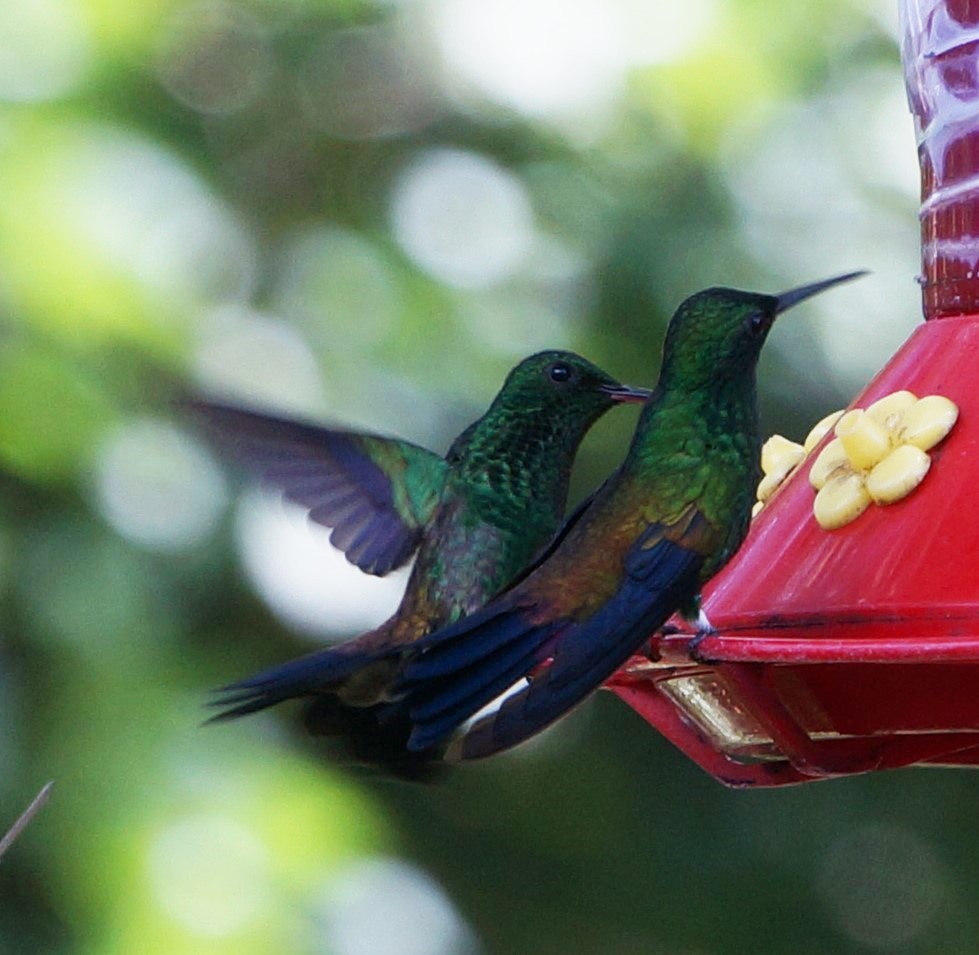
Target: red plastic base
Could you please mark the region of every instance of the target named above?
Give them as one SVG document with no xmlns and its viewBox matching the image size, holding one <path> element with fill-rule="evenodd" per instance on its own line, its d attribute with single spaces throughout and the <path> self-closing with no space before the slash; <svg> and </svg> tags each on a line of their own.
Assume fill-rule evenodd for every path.
<svg viewBox="0 0 979 955">
<path fill-rule="evenodd" d="M 728 786 L 773 786 L 915 764 L 979 766 L 979 315 L 923 323 L 853 405 L 860 408 L 898 389 L 947 396 L 958 404 L 961 418 L 945 442 L 931 452 L 933 466 L 922 486 L 905 500 L 885 508 L 874 506 L 846 528 L 827 533 L 814 522 L 807 462 L 765 508 L 735 560 L 705 589 L 705 609 L 718 632 L 701 641 L 696 661 L 688 655 L 689 634 L 652 638 L 652 660 L 637 657 L 607 685 L 702 767 Z"/>
</svg>

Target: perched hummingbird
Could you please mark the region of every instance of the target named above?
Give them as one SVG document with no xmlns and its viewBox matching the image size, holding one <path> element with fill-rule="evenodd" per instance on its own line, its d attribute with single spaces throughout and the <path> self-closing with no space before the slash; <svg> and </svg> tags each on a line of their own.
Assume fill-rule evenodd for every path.
<svg viewBox="0 0 979 955">
<path fill-rule="evenodd" d="M 589 427 L 617 402 L 646 400 L 650 392 L 621 385 L 596 366 L 571 352 L 547 351 L 528 357 L 513 369 L 487 412 L 456 439 L 444 458 L 407 442 L 384 437 L 322 428 L 203 401 L 190 403 L 216 438 L 266 481 L 283 489 L 287 497 L 309 508 L 312 519 L 334 528 L 330 539 L 361 569 L 381 576 L 418 553 L 402 602 L 394 616 L 379 627 L 339 646 L 312 653 L 224 688 L 217 720 L 241 716 L 295 697 L 310 697 L 304 719 L 311 733 L 343 736 L 356 758 L 410 768 L 406 749 L 407 725 L 378 727 L 373 708 L 386 699 L 400 664 L 388 651 L 409 643 L 481 606 L 515 577 L 549 541 L 562 519 L 575 452 Z"/>
<path fill-rule="evenodd" d="M 700 587 L 732 557 L 745 537 L 760 471 L 760 438 L 756 394 L 756 363 L 776 315 L 811 296 L 864 273 L 855 272 L 772 296 L 722 288 L 703 290 L 684 301 L 673 316 L 667 332 L 659 381 L 641 415 L 625 461 L 586 505 L 571 516 L 547 552 L 518 583 L 477 612 L 418 641 L 404 661 L 398 699 L 389 711 L 413 722 L 409 750 L 429 750 L 442 744 L 460 725 L 523 678 L 530 681 L 506 698 L 496 711 L 477 719 L 446 751 L 448 759 L 476 759 L 504 750 L 539 732 L 598 688 L 676 611 L 697 618 Z"/>
</svg>

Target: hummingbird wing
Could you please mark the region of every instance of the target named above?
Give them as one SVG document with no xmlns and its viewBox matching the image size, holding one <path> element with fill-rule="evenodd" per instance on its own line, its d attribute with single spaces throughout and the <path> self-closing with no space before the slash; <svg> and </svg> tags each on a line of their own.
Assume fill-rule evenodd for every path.
<svg viewBox="0 0 979 955">
<path fill-rule="evenodd" d="M 450 755 L 462 759 L 478 758 L 506 749 L 534 735 L 585 698 L 622 665 L 640 644 L 699 589 L 699 573 L 705 559 L 699 538 L 704 522 L 691 512 L 683 520 L 684 531 L 677 536 L 675 526 L 651 525 L 629 548 L 623 561 L 622 579 L 612 596 L 588 617 L 578 620 L 573 613 L 555 615 L 543 601 L 528 599 L 539 586 L 514 590 L 468 617 L 425 638 L 414 646 L 422 652 L 405 666 L 401 684 L 405 696 L 396 706 L 406 707 L 415 726 L 408 748 L 422 750 L 439 744 L 463 722 L 526 675 L 530 684 L 509 696 L 496 712 L 479 719 L 450 749 Z"/>
<path fill-rule="evenodd" d="M 367 573 L 382 576 L 405 563 L 416 549 L 438 503 L 449 466 L 440 456 L 408 442 L 364 433 L 324 428 L 295 420 L 205 400 L 191 400 L 184 404 L 196 415 L 216 444 L 262 481 L 280 489 L 288 499 L 307 508 L 312 520 L 334 529 L 329 540 L 345 553 L 348 560 Z"/>
</svg>

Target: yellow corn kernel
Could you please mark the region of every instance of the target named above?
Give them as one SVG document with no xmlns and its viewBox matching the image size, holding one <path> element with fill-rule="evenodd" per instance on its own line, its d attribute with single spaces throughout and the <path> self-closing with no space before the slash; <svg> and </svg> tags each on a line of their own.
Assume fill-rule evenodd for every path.
<svg viewBox="0 0 979 955">
<path fill-rule="evenodd" d="M 772 496 L 785 479 L 786 474 L 771 474 L 763 477 L 756 490 L 756 496 L 758 501 L 764 503 Z"/>
<path fill-rule="evenodd" d="M 895 502 L 910 494 L 922 481 L 930 468 L 931 461 L 927 453 L 911 444 L 904 444 L 894 450 L 875 466 L 866 479 L 866 488 L 872 499 L 877 503 L 883 505 Z"/>
<path fill-rule="evenodd" d="M 858 470 L 868 470 L 880 461 L 891 449 L 890 439 L 886 429 L 862 410 L 855 409 L 846 413 L 836 424 L 836 433 L 852 466 Z"/>
<path fill-rule="evenodd" d="M 763 502 L 759 500 L 754 504 L 752 508 L 751 517 L 754 518 L 760 513 L 764 506 Z"/>
<path fill-rule="evenodd" d="M 803 446 L 777 434 L 770 437 L 762 446 L 761 457 L 761 468 L 765 475 L 779 474 L 783 477 L 805 457 Z"/>
<path fill-rule="evenodd" d="M 869 506 L 871 499 L 861 475 L 853 472 L 838 474 L 824 484 L 815 497 L 813 508 L 815 518 L 822 528 L 826 530 L 838 529 L 856 519 Z"/>
<path fill-rule="evenodd" d="M 810 431 L 805 440 L 803 447 L 806 454 L 809 454 L 823 438 L 835 425 L 844 413 L 841 409 L 826 416 L 817 423 Z"/>
<path fill-rule="evenodd" d="M 904 414 L 900 438 L 904 442 L 926 451 L 940 442 L 948 433 L 957 420 L 958 408 L 951 400 L 939 395 L 930 395 L 919 400 Z"/>
<path fill-rule="evenodd" d="M 888 430 L 894 444 L 897 433 L 903 422 L 904 415 L 918 400 L 917 396 L 906 390 L 901 390 L 888 395 L 871 404 L 865 411 L 868 415 Z"/>
<path fill-rule="evenodd" d="M 849 469 L 850 465 L 841 441 L 836 437 L 823 448 L 810 469 L 809 476 L 810 484 L 817 490 L 821 489 L 833 473 L 842 468 Z"/>
</svg>

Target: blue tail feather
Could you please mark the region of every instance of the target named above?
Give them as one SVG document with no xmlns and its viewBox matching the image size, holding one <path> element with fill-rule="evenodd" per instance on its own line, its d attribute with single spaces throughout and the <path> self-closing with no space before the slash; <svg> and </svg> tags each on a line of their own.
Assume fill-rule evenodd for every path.
<svg viewBox="0 0 979 955">
<path fill-rule="evenodd" d="M 482 684 L 451 707 L 446 706 L 442 711 L 421 721 L 417 721 L 412 717 L 413 728 L 407 746 L 409 751 L 426 751 L 438 746 L 470 717 L 518 682 L 536 663 L 536 651 L 531 651 L 515 661 L 506 669 L 501 671 L 492 683 Z"/>
<path fill-rule="evenodd" d="M 416 684 L 421 684 L 436 678 L 444 678 L 484 662 L 498 653 L 504 646 L 526 637 L 533 628 L 518 610 L 505 607 L 492 608 L 490 612 L 477 611 L 417 642 L 412 649 L 417 652 L 405 665 L 401 685 L 406 688 Z"/>
<path fill-rule="evenodd" d="M 496 695 L 506 690 L 511 683 L 500 683 L 515 665 L 526 660 L 530 668 L 537 662 L 538 643 L 535 639 L 529 647 L 523 642 L 503 648 L 489 660 L 479 663 L 459 673 L 449 686 L 427 699 L 422 695 L 419 702 L 413 702 L 409 711 L 414 721 L 427 721 L 455 710 L 461 703 L 473 701 L 476 696 L 487 697 L 477 708 L 494 699 Z"/>
<path fill-rule="evenodd" d="M 438 742 L 469 717 L 509 688 L 541 660 L 544 649 L 564 623 L 553 620 L 543 625 L 532 624 L 518 609 L 495 611 L 470 629 L 464 626 L 473 620 L 472 616 L 453 626 L 444 644 L 440 639 L 434 652 L 408 664 L 402 684 L 407 694 L 410 718 L 417 728 L 410 740 L 409 749 L 423 749 Z"/>
<path fill-rule="evenodd" d="M 639 644 L 697 591 L 702 558 L 698 553 L 659 536 L 651 542 L 641 537 L 626 557 L 624 578 L 616 594 L 587 619 L 578 622 L 553 620 L 537 625 L 528 624 L 518 610 L 488 608 L 475 627 L 467 627 L 468 620 L 454 626 L 443 649 L 442 630 L 426 639 L 431 647 L 409 676 L 406 693 L 411 717 L 415 727 L 408 747 L 435 745 L 443 740 L 454 728 L 530 670 L 548 654 L 554 661 L 532 680 L 530 686 L 507 699 L 497 712 L 479 720 L 457 747 L 463 758 L 475 758 L 510 747 L 544 728 L 600 686 L 633 653 Z M 441 659 L 444 653 L 454 663 L 465 660 L 465 666 L 452 666 Z"/>
<path fill-rule="evenodd" d="M 694 553 L 663 541 L 651 567 L 643 565 L 643 573 L 629 577 L 616 595 L 588 620 L 568 630 L 554 656 L 554 662 L 525 688 L 505 701 L 498 711 L 477 722 L 456 746 L 455 758 L 466 759 L 480 758 L 510 748 L 540 731 L 582 701 L 624 664 L 639 645 L 697 590 L 702 559 Z"/>
<path fill-rule="evenodd" d="M 306 655 L 218 689 L 219 697 L 208 705 L 224 708 L 207 722 L 218 722 L 233 719 L 268 708 L 289 699 L 327 690 L 379 657 L 377 653 L 360 649 L 347 644 Z"/>
</svg>

